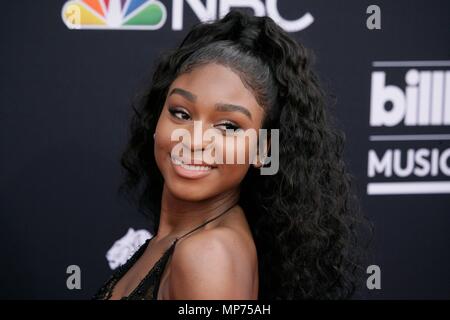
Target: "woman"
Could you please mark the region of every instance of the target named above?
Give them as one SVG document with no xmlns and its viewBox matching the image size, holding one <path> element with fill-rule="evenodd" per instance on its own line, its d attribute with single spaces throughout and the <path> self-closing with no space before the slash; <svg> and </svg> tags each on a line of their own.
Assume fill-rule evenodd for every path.
<svg viewBox="0 0 450 320">
<path fill-rule="evenodd" d="M 240 11 L 232 11 L 219 21 L 196 24 L 176 49 L 164 55 L 156 68 L 151 85 L 138 100 L 131 127 L 132 136 L 121 160 L 127 174 L 121 190 L 132 197 L 153 221 L 155 236 L 144 244 L 106 283 L 96 295 L 98 299 L 260 299 L 347 298 L 354 292 L 358 271 L 356 224 L 360 221 L 351 188 L 350 178 L 343 161 L 343 135 L 332 126 L 325 105 L 325 97 L 312 70 L 306 49 L 291 38 L 271 18 L 250 16 Z M 181 128 L 192 134 L 197 120 L 206 128 L 223 133 L 225 142 L 217 148 L 227 151 L 233 134 L 244 130 L 279 129 L 279 169 L 276 174 L 261 175 L 266 154 L 258 153 L 253 163 L 249 160 L 242 164 L 193 162 L 174 157 L 173 150 L 177 142 L 172 139 L 173 132 Z M 211 142 L 202 140 L 189 144 L 189 153 L 205 152 Z M 233 149 L 234 155 L 240 152 L 249 155 L 251 145 L 245 145 L 244 149 Z M 265 142 L 271 145 L 270 136 Z"/>
</svg>

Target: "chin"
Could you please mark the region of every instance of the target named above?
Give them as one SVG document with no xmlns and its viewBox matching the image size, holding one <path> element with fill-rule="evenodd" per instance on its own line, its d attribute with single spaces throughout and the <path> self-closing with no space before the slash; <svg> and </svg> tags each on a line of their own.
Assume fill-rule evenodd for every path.
<svg viewBox="0 0 450 320">
<path fill-rule="evenodd" d="M 183 200 L 187 201 L 196 202 L 200 201 L 205 200 L 214 196 L 217 195 L 211 185 L 199 184 L 195 184 L 195 185 L 191 182 L 170 181 L 166 183 L 167 189 L 176 197 Z"/>
</svg>

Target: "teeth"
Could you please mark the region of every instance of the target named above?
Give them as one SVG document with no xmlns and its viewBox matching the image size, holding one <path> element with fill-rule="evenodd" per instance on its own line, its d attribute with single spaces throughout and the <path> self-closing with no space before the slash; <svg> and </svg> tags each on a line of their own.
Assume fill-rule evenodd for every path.
<svg viewBox="0 0 450 320">
<path fill-rule="evenodd" d="M 188 170 L 201 171 L 207 171 L 211 170 L 211 167 L 209 166 L 192 165 L 184 164 L 181 160 L 174 158 L 172 158 L 172 162 L 176 165 L 179 165 Z"/>
<path fill-rule="evenodd" d="M 172 159 L 173 163 L 177 165 L 182 165 L 182 162 L 180 160 L 173 158 Z"/>
<path fill-rule="evenodd" d="M 202 171 L 208 171 L 212 168 L 211 167 L 207 166 L 201 166 L 191 165 L 181 164 L 182 167 L 189 170 Z"/>
</svg>

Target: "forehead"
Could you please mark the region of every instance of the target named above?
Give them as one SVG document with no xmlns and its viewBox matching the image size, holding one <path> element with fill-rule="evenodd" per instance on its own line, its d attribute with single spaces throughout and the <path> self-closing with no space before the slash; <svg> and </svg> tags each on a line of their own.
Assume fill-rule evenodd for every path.
<svg viewBox="0 0 450 320">
<path fill-rule="evenodd" d="M 211 106 L 218 102 L 235 104 L 244 106 L 253 114 L 263 113 L 263 109 L 258 103 L 251 90 L 245 87 L 240 77 L 230 68 L 214 63 L 208 64 L 196 67 L 188 73 L 185 73 L 176 78 L 168 90 L 169 94 L 173 88 L 181 88 L 189 91 L 197 97 L 195 104 L 203 106 Z"/>
</svg>

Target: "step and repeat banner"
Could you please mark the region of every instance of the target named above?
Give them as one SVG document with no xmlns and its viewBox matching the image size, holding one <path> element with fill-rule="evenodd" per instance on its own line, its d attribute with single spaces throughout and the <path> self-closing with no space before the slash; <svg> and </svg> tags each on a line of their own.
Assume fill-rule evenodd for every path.
<svg viewBox="0 0 450 320">
<path fill-rule="evenodd" d="M 350 170 L 355 177 L 362 208 L 374 225 L 373 251 L 367 266 L 367 277 L 376 275 L 378 284 L 362 288 L 358 296 L 368 299 L 419 298 L 450 298 L 450 3 L 446 1 L 391 1 L 221 0 L 125 0 L 17 1 L 2 2 L 0 66 L 0 238 L 3 246 L 0 267 L 0 299 L 89 299 L 111 273 L 141 244 L 152 235 L 150 226 L 137 210 L 116 194 L 121 176 L 119 157 L 127 141 L 131 101 L 134 93 L 150 76 L 157 57 L 163 52 L 176 46 L 194 23 L 221 17 L 236 7 L 260 16 L 270 16 L 296 39 L 315 52 L 315 67 L 324 87 L 335 99 L 333 110 L 346 137 L 346 158 Z"/>
</svg>

